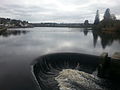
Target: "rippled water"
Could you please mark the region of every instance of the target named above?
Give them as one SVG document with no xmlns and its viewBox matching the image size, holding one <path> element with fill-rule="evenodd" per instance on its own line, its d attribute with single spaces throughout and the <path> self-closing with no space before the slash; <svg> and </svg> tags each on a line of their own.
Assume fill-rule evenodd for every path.
<svg viewBox="0 0 120 90">
<path fill-rule="evenodd" d="M 31 68 L 30 66 L 32 61 L 33 61 L 38 57 L 44 54 L 46 54 L 56 52 L 69 52 L 84 53 L 96 55 L 100 55 L 103 52 L 109 52 L 109 56 L 110 56 L 115 52 L 119 52 L 120 50 L 119 45 L 120 47 L 120 35 L 108 34 L 103 34 L 95 32 L 92 32 L 92 30 L 86 30 L 82 28 L 62 28 L 38 27 L 36 28 L 24 28 L 8 29 L 10 30 L 6 33 L 0 35 L 0 89 L 3 90 L 39 90 L 34 79 L 33 80 L 33 76 L 31 73 Z"/>
</svg>

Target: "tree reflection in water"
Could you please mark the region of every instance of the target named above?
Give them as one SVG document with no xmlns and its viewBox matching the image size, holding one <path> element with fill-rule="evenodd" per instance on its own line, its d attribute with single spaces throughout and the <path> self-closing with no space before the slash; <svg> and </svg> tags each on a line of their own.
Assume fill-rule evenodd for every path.
<svg viewBox="0 0 120 90">
<path fill-rule="evenodd" d="M 101 32 L 97 30 L 91 30 L 88 28 L 83 28 L 82 32 L 83 32 L 86 37 L 88 34 L 88 33 L 92 33 L 93 39 L 93 44 L 94 48 L 98 45 L 96 45 L 98 41 L 98 38 L 100 38 L 101 42 L 100 42 L 103 49 L 107 48 L 105 47 L 107 46 L 111 46 L 112 45 L 115 40 L 116 42 L 116 40 L 120 42 L 120 37 L 119 33 L 109 33 Z M 21 30 L 7 30 L 6 32 L 2 33 L 0 33 L 0 36 L 7 37 L 11 36 L 12 35 L 16 36 L 19 35 L 26 34 L 31 31 Z"/>
<path fill-rule="evenodd" d="M 109 33 L 99 32 L 94 30 L 92 31 L 93 37 L 93 43 L 95 48 L 96 46 L 96 42 L 97 44 L 98 37 L 100 37 L 101 41 L 102 48 L 105 49 L 107 45 L 108 46 L 112 45 L 112 43 L 116 40 L 118 40 L 120 43 L 120 35 L 117 33 Z"/>
<path fill-rule="evenodd" d="M 87 35 L 89 30 L 87 29 L 89 28 L 84 28 L 83 32 L 86 37 Z"/>
<path fill-rule="evenodd" d="M 0 36 L 7 37 L 11 36 L 12 35 L 16 36 L 19 35 L 25 34 L 29 32 L 30 31 L 20 30 L 7 30 L 6 32 L 0 33 Z"/>
</svg>

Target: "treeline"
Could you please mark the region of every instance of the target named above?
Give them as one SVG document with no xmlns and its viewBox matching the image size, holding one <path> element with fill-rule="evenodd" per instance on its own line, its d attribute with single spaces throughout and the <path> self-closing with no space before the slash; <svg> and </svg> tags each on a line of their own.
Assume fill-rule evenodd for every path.
<svg viewBox="0 0 120 90">
<path fill-rule="evenodd" d="M 31 24 L 35 27 L 79 27 L 77 28 L 84 27 L 91 27 L 91 24 L 87 24 L 77 23 L 33 23 Z"/>
<path fill-rule="evenodd" d="M 24 27 L 30 27 L 31 25 L 27 22 L 29 21 L 16 20 L 17 19 L 4 18 L 0 18 L 0 25 L 4 25 L 6 27 L 11 28 Z"/>
<path fill-rule="evenodd" d="M 35 27 L 72 27 L 75 28 L 73 27 L 78 28 L 76 27 L 81 28 L 87 28 L 92 27 L 92 23 L 91 25 L 88 20 L 84 20 L 86 21 L 83 23 L 31 23 L 31 25 L 33 25 Z"/>
<path fill-rule="evenodd" d="M 94 23 L 94 29 L 103 31 L 104 32 L 120 32 L 120 20 L 117 20 L 116 16 L 114 15 L 116 14 L 111 14 L 110 11 L 109 7 L 108 10 L 107 8 L 104 14 L 103 18 L 104 19 L 100 21 L 99 16 L 99 10 L 97 10 Z"/>
</svg>

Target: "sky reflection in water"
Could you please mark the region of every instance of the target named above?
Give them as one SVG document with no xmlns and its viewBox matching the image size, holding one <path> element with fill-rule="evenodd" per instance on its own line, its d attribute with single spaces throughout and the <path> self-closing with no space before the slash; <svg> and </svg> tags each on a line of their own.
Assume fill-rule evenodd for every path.
<svg viewBox="0 0 120 90">
<path fill-rule="evenodd" d="M 0 51 L 1 49 L 2 53 L 6 53 L 9 51 L 13 51 L 17 54 L 19 52 L 23 53 L 21 54 L 38 53 L 43 53 L 60 52 L 76 52 L 81 53 L 96 54 L 98 55 L 103 52 L 109 52 L 110 55 L 114 53 L 115 52 L 120 51 L 119 44 L 120 46 L 120 36 L 112 35 L 111 34 L 103 35 L 99 33 L 93 32 L 89 30 L 89 31 L 83 29 L 77 28 L 57 28 L 39 27 L 41 28 L 36 28 L 16 29 L 17 31 L 7 35 L 6 33 L 5 37 L 3 34 L 0 38 Z M 31 31 L 28 33 L 26 32 Z M 22 30 L 21 32 L 19 31 Z"/>
</svg>

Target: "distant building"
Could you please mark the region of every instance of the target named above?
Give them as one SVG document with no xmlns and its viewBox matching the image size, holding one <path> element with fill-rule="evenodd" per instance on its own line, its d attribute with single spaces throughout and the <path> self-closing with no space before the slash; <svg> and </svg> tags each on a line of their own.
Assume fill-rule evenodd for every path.
<svg viewBox="0 0 120 90">
<path fill-rule="evenodd" d="M 7 27 L 29 27 L 31 25 L 27 22 L 29 21 L 23 21 L 14 19 L 4 18 L 0 18 L 0 24 L 2 24 Z"/>
</svg>

